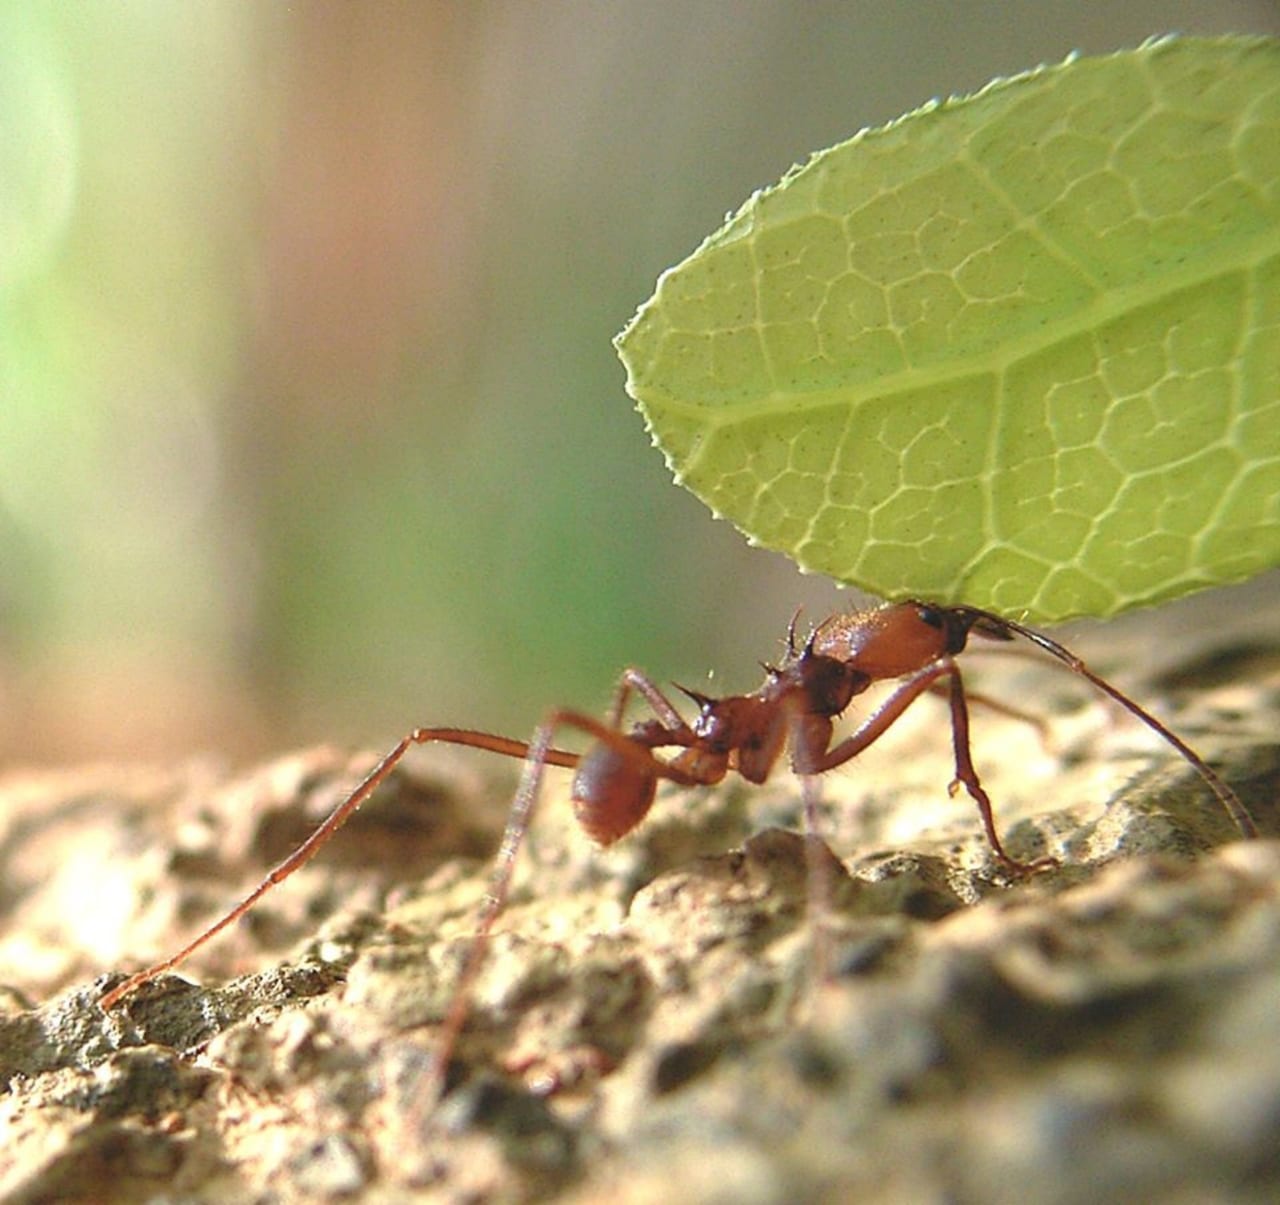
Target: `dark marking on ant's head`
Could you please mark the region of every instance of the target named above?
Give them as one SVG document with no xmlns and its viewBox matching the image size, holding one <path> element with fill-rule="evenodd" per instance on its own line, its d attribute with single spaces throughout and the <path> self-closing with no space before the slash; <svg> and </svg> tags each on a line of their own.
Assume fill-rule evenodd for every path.
<svg viewBox="0 0 1280 1205">
<path fill-rule="evenodd" d="M 946 642 L 946 653 L 953 656 L 965 650 L 969 634 L 976 634 L 988 639 L 1006 641 L 1014 639 L 1013 633 L 1005 622 L 997 617 L 979 609 L 965 606 L 948 607 L 922 602 L 915 602 L 916 614 L 920 622 L 944 633 Z"/>
<path fill-rule="evenodd" d="M 945 627 L 948 613 L 935 605 L 918 602 L 914 604 L 920 621 L 934 628 L 941 629 Z"/>
</svg>

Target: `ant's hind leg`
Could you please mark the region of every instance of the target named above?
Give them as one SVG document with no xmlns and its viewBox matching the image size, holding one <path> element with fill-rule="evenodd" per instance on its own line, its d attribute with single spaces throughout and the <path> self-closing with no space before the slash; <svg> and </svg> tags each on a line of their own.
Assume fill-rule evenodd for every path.
<svg viewBox="0 0 1280 1205">
<path fill-rule="evenodd" d="M 108 1011 L 138 988 L 164 973 L 174 969 L 223 930 L 241 918 L 268 892 L 308 862 L 349 819 L 388 776 L 413 744 L 425 739 L 449 739 L 426 736 L 431 730 L 419 729 L 405 737 L 381 759 L 349 795 L 344 798 L 299 847 L 269 872 L 259 885 L 229 911 L 199 934 L 175 954 L 132 975 L 101 997 L 99 1005 Z M 479 737 L 477 733 L 459 733 L 464 737 Z M 467 740 L 459 740 L 455 743 L 474 743 Z"/>
<path fill-rule="evenodd" d="M 667 696 L 645 672 L 630 666 L 620 674 L 609 713 L 606 727 L 615 731 L 620 730 L 627 704 L 633 692 L 640 694 L 647 702 L 663 726 L 674 731 L 687 729 L 686 722 Z"/>
<path fill-rule="evenodd" d="M 417 728 L 399 741 L 317 827 L 306 840 L 273 869 L 252 892 L 175 954 L 132 975 L 103 996 L 99 1002 L 102 1008 L 109 1010 L 142 985 L 175 968 L 219 933 L 245 915 L 261 898 L 312 859 L 387 778 L 414 744 L 445 743 L 471 747 L 509 757 L 528 758 L 531 747 L 523 742 L 478 731 L 452 728 Z M 542 753 L 542 763 L 572 768 L 578 764 L 578 755 L 548 746 Z"/>
</svg>

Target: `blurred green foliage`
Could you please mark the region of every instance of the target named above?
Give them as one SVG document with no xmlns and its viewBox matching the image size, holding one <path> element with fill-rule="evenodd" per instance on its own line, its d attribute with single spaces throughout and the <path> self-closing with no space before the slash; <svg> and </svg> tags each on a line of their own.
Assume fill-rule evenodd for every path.
<svg viewBox="0 0 1280 1205">
<path fill-rule="evenodd" d="M 809 152 L 946 92 L 1066 54 L 1132 45 L 1174 19 L 1185 32 L 1280 29 L 1270 2 L 1105 5 L 761 3 L 268 5 L 253 1 L 48 4 L 0 0 L 0 751 L 8 761 L 209 749 L 244 755 L 299 740 L 380 743 L 416 722 L 455 722 L 523 733 L 551 703 L 602 706 L 618 669 L 633 662 L 692 683 L 710 666 L 748 686 L 799 602 L 829 609 L 835 590 L 743 542 L 670 483 L 627 399 L 610 341 L 666 266 L 681 259 L 735 202 Z"/>
</svg>

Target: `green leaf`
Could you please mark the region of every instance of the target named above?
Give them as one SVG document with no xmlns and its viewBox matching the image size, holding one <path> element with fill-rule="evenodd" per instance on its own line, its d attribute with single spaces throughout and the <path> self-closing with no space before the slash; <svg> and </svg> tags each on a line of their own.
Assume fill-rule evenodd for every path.
<svg viewBox="0 0 1280 1205">
<path fill-rule="evenodd" d="M 821 153 L 751 200 L 687 260 L 661 277 L 656 291 L 617 340 L 629 387 L 677 479 L 759 544 L 788 553 L 802 566 L 885 596 L 975 605 L 1042 623 L 1121 611 L 1246 577 L 1280 562 L 1280 42 L 1266 38 L 1165 39 L 1105 58 L 1077 58 L 990 85 L 975 96 L 936 103 Z"/>
</svg>

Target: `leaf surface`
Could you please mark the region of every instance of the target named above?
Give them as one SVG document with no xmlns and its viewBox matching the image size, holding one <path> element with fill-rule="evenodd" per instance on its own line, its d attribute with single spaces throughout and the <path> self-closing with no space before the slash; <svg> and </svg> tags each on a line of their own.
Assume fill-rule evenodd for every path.
<svg viewBox="0 0 1280 1205">
<path fill-rule="evenodd" d="M 801 565 L 893 600 L 913 596 L 978 606 L 1043 624 L 1081 615 L 1103 616 L 1249 576 L 1280 562 L 1280 41 L 1262 38 L 1167 38 L 1110 57 L 1070 59 L 922 109 L 821 153 L 751 200 L 689 258 L 668 272 L 617 341 L 632 393 L 677 480 L 759 544 L 787 553 Z"/>
</svg>

